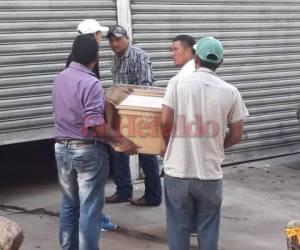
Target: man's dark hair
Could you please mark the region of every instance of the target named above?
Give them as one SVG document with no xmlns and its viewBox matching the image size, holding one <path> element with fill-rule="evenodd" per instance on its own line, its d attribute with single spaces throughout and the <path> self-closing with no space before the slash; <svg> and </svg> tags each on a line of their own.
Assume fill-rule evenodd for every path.
<svg viewBox="0 0 300 250">
<path fill-rule="evenodd" d="M 96 76 L 99 80 L 100 78 L 99 67 L 99 63 L 97 60 L 97 62 L 93 69 L 92 70 L 92 71 Z M 73 56 L 72 53 L 70 53 L 66 61 L 66 67 L 67 69 L 73 60 Z M 89 34 L 87 34 L 91 36 L 91 38 L 95 38 L 93 33 Z"/>
<path fill-rule="evenodd" d="M 191 49 L 193 54 L 195 54 L 195 51 L 193 47 L 196 42 L 194 38 L 188 35 L 180 35 L 176 36 L 173 40 L 173 42 L 180 41 L 185 48 L 189 48 Z"/>
<path fill-rule="evenodd" d="M 86 65 L 92 62 L 98 58 L 98 53 L 99 47 L 97 42 L 94 37 L 89 34 L 84 34 L 76 37 L 73 43 L 72 50 L 73 61 L 74 61 L 83 65 Z"/>
<path fill-rule="evenodd" d="M 222 64 L 220 63 L 214 63 L 208 62 L 203 60 L 197 56 L 199 59 L 202 67 L 204 67 L 209 69 L 213 71 L 217 71 L 215 70 Z"/>
</svg>

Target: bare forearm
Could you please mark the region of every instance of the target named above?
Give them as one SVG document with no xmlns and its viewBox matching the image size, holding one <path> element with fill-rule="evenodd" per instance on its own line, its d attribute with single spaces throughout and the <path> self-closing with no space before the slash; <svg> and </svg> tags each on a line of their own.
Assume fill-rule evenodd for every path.
<svg viewBox="0 0 300 250">
<path fill-rule="evenodd" d="M 170 136 L 163 136 L 164 141 L 166 146 L 167 146 L 169 142 Z"/>
<path fill-rule="evenodd" d="M 160 126 L 161 135 L 163 136 L 166 147 L 167 146 L 169 142 L 169 138 L 170 139 L 174 124 L 174 110 L 171 108 L 167 106 L 163 106 L 161 117 Z"/>
<path fill-rule="evenodd" d="M 228 134 L 226 134 L 224 142 L 224 148 L 228 148 L 240 142 L 242 136 L 243 130 L 243 120 L 227 125 L 229 126 L 229 130 Z"/>
<path fill-rule="evenodd" d="M 101 125 L 90 128 L 93 132 L 95 137 L 97 137 L 102 139 L 117 146 L 121 149 L 121 151 L 127 154 L 136 154 L 138 149 L 138 146 L 136 145 L 130 140 L 125 137 L 120 133 L 110 127 L 106 124 L 101 124 Z"/>
<path fill-rule="evenodd" d="M 110 127 L 106 124 L 103 124 L 103 125 L 95 127 L 96 131 L 97 137 L 101 138 L 109 142 L 116 143 L 120 143 L 120 142 L 124 136 L 120 133 Z"/>
<path fill-rule="evenodd" d="M 224 142 L 224 148 L 228 148 L 234 145 L 239 143 L 241 139 L 241 137 L 235 137 L 231 134 L 229 133 L 227 134 L 226 134 Z"/>
<path fill-rule="evenodd" d="M 172 131 L 172 126 L 173 128 L 172 124 L 161 124 L 160 126 L 160 130 L 166 146 L 167 144 L 168 146 L 169 141 Z"/>
</svg>

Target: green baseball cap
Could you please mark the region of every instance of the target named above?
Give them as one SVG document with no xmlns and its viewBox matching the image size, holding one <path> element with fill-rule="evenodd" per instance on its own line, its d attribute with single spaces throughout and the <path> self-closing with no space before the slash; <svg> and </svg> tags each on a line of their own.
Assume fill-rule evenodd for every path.
<svg viewBox="0 0 300 250">
<path fill-rule="evenodd" d="M 211 36 L 210 36 L 200 39 L 194 46 L 194 48 L 197 54 L 201 60 L 208 62 L 217 64 L 221 62 L 223 58 L 224 50 L 222 45 L 220 41 L 215 38 Z"/>
</svg>

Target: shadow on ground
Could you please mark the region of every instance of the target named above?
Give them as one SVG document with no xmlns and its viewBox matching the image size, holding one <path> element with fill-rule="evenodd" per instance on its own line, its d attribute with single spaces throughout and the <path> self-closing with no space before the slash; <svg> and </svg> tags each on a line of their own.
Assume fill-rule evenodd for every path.
<svg viewBox="0 0 300 250">
<path fill-rule="evenodd" d="M 51 140 L 42 140 L 44 141 L 39 141 L 15 144 L 8 145 L 4 145 L 0 146 L 0 187 L 17 186 L 27 184 L 37 184 L 52 181 L 57 179 L 56 167 L 55 163 L 54 154 L 54 142 Z"/>
</svg>

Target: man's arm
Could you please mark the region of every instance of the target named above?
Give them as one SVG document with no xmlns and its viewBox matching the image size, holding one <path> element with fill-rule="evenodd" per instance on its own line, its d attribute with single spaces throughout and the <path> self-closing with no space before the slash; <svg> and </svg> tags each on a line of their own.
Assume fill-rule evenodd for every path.
<svg viewBox="0 0 300 250">
<path fill-rule="evenodd" d="M 151 60 L 150 59 L 146 54 L 142 54 L 137 58 L 140 58 L 136 61 L 135 66 L 135 73 L 138 80 L 138 84 L 146 85 L 150 85 L 151 86 L 154 81 L 154 77 Z"/>
<path fill-rule="evenodd" d="M 130 154 L 137 154 L 137 151 L 138 147 L 130 140 L 125 137 L 120 133 L 110 127 L 105 123 L 97 126 L 91 127 L 90 126 L 89 130 L 92 130 L 94 135 L 95 136 L 102 139 L 115 144 L 121 148 L 123 153 Z"/>
<path fill-rule="evenodd" d="M 165 142 L 166 146 L 168 145 L 169 141 L 172 131 L 174 124 L 174 110 L 171 108 L 165 105 L 163 105 L 161 116 L 160 126 L 160 130 Z M 161 153 L 164 154 L 164 153 L 165 152 Z"/>
<path fill-rule="evenodd" d="M 120 133 L 114 130 L 107 125 L 104 118 L 104 95 L 102 87 L 97 79 L 96 81 L 89 85 L 92 86 L 84 92 L 83 98 L 82 96 L 84 110 L 83 111 L 83 125 L 84 131 L 87 131 L 89 136 L 100 138 L 116 144 L 121 148 L 123 152 L 129 154 L 133 154 L 137 153 L 137 146 L 130 140 L 126 138 Z"/>
<path fill-rule="evenodd" d="M 243 124 L 244 124 L 243 120 L 237 122 L 229 124 L 229 132 L 230 133 L 226 134 L 224 142 L 224 148 L 228 148 L 240 142 L 243 132 Z"/>
</svg>

